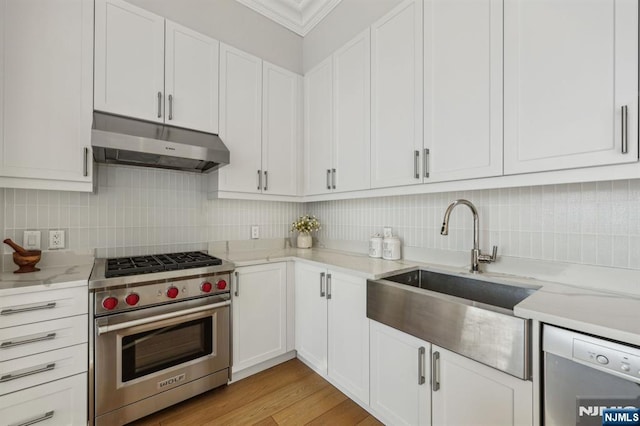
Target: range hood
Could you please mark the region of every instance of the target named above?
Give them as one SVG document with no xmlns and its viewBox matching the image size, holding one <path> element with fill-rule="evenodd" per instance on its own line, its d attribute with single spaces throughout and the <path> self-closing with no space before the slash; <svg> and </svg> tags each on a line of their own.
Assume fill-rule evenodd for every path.
<svg viewBox="0 0 640 426">
<path fill-rule="evenodd" d="M 171 126 L 94 111 L 91 142 L 95 160 L 98 162 L 171 169 L 203 173 L 213 171 L 229 163 L 230 155 L 229 151 L 220 138 L 215 134 L 179 128 Z"/>
</svg>

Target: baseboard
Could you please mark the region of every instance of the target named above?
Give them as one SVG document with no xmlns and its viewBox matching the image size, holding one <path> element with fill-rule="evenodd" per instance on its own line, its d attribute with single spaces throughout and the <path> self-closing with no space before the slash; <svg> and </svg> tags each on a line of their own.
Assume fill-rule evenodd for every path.
<svg viewBox="0 0 640 426">
<path fill-rule="evenodd" d="M 296 351 L 295 350 L 286 353 L 277 357 L 263 362 L 250 367 L 245 368 L 241 370 L 232 372 L 232 379 L 229 383 L 231 384 L 258 373 L 290 360 L 296 357 Z"/>
</svg>

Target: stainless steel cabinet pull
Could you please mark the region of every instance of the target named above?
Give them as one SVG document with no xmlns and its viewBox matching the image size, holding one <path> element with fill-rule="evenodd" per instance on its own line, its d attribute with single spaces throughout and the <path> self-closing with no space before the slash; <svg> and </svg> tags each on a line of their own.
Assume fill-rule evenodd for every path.
<svg viewBox="0 0 640 426">
<path fill-rule="evenodd" d="M 623 155 L 628 153 L 628 106 L 624 105 L 626 106 L 622 106 L 621 117 L 621 134 L 622 146 L 621 150 Z"/>
<path fill-rule="evenodd" d="M 429 149 L 424 149 L 424 154 L 423 165 L 424 175 L 422 175 L 426 178 L 429 178 L 429 162 L 428 162 L 430 151 Z"/>
<path fill-rule="evenodd" d="M 332 169 L 332 188 L 335 189 L 336 189 L 336 168 Z"/>
<path fill-rule="evenodd" d="M 31 307 L 14 309 L 10 308 L 11 309 L 4 309 L 0 311 L 0 315 L 9 315 L 39 310 L 47 309 L 51 309 L 56 307 L 56 302 L 51 302 L 44 305 L 40 305 Z"/>
<path fill-rule="evenodd" d="M 267 171 L 264 171 L 264 191 L 267 191 L 268 189 L 268 175 Z"/>
<path fill-rule="evenodd" d="M 18 423 L 14 423 L 8 426 L 28 426 L 53 418 L 55 411 L 53 410 L 51 411 L 45 413 L 45 414 L 35 418 L 31 419 Z"/>
<path fill-rule="evenodd" d="M 420 178 L 419 169 L 419 160 L 420 152 L 417 150 L 415 150 L 414 153 L 414 175 L 415 179 L 419 179 Z"/>
<path fill-rule="evenodd" d="M 172 111 L 173 97 L 171 94 L 168 96 L 169 106 L 169 114 L 168 119 L 171 120 L 173 119 Z"/>
<path fill-rule="evenodd" d="M 432 383 L 432 391 L 437 392 L 440 388 L 440 355 L 437 351 L 432 354 L 432 375 L 431 379 Z"/>
<path fill-rule="evenodd" d="M 56 363 L 51 363 L 43 366 L 35 367 L 36 368 L 21 373 L 15 374 L 7 374 L 0 377 L 0 383 L 2 383 L 10 381 L 32 375 L 52 370 L 55 368 Z"/>
<path fill-rule="evenodd" d="M 323 271 L 320 275 L 320 298 L 325 297 L 325 289 L 324 291 L 325 283 L 325 274 Z"/>
<path fill-rule="evenodd" d="M 236 297 L 239 297 L 239 279 L 238 272 L 234 272 L 235 280 L 235 293 L 234 293 Z"/>
<path fill-rule="evenodd" d="M 331 291 L 331 283 L 332 275 L 327 273 L 326 278 L 327 276 L 326 280 L 327 284 L 326 285 L 327 290 L 326 291 L 326 297 L 327 299 L 331 299 L 332 298 Z"/>
<path fill-rule="evenodd" d="M 158 104 L 157 117 L 160 118 L 162 117 L 162 92 L 159 91 L 157 95 Z"/>
<path fill-rule="evenodd" d="M 331 169 L 327 169 L 326 172 L 327 173 L 326 177 L 326 181 L 327 189 L 331 190 Z"/>
<path fill-rule="evenodd" d="M 261 170 L 257 170 L 257 180 L 258 178 L 257 190 L 261 190 L 262 186 L 262 175 Z"/>
<path fill-rule="evenodd" d="M 419 386 L 424 384 L 426 380 L 425 375 L 425 356 L 426 352 L 425 347 L 420 347 L 418 350 L 418 382 Z"/>
<path fill-rule="evenodd" d="M 5 341 L 0 344 L 0 349 L 4 349 L 18 346 L 31 343 L 55 339 L 57 333 L 50 333 L 46 335 L 38 337 L 21 340 L 15 341 Z"/>
<path fill-rule="evenodd" d="M 84 147 L 83 170 L 83 176 L 86 177 L 88 176 L 88 157 L 89 149 L 86 147 Z"/>
</svg>

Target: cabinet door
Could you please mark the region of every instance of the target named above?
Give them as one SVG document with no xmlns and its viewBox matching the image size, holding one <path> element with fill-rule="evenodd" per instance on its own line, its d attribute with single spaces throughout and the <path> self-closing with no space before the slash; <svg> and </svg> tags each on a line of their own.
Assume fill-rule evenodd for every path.
<svg viewBox="0 0 640 426">
<path fill-rule="evenodd" d="M 219 41 L 210 38 L 167 20 L 166 25 L 165 70 L 165 83 L 167 110 L 165 122 L 172 125 L 218 134 L 218 83 Z"/>
<path fill-rule="evenodd" d="M 426 182 L 502 175 L 502 32 L 503 26 L 502 11 L 502 0 L 429 0 L 424 2 L 424 44 L 425 148 L 429 149 L 423 174 Z"/>
<path fill-rule="evenodd" d="M 371 390 L 370 405 L 386 424 L 414 426 L 430 424 L 431 395 L 429 369 L 430 344 L 414 337 L 374 321 L 370 321 L 371 373 Z"/>
<path fill-rule="evenodd" d="M 476 426 L 515 425 L 531 425 L 533 420 L 533 397 L 532 382 L 524 381 L 434 345 L 432 346 L 434 369 L 434 381 L 440 387 L 432 392 L 432 419 L 434 425 L 472 425 Z"/>
<path fill-rule="evenodd" d="M 277 263 L 237 268 L 232 296 L 233 300 L 233 371 L 235 372 L 273 358 L 286 352 L 287 285 L 286 274 L 286 263 Z"/>
<path fill-rule="evenodd" d="M 2 0 L 0 4 L 0 70 L 0 177 L 25 178 L 82 182 L 91 182 L 91 154 L 90 150 L 92 74 L 93 2 L 71 0 L 62 2 Z"/>
<path fill-rule="evenodd" d="M 366 316 L 366 279 L 329 271 L 327 277 L 328 321 L 328 375 L 339 384 L 365 404 L 369 404 L 369 320 Z"/>
<path fill-rule="evenodd" d="M 95 0 L 95 62 L 94 109 L 147 120 L 160 122 L 164 122 L 164 18 L 120 0 Z"/>
<path fill-rule="evenodd" d="M 264 62 L 263 69 L 263 90 L 262 101 L 263 105 L 262 126 L 262 148 L 263 190 L 264 194 L 285 195 L 297 195 L 299 177 L 298 172 L 298 147 L 301 143 L 299 130 L 301 118 L 301 76 L 270 63 Z"/>
<path fill-rule="evenodd" d="M 340 192 L 366 189 L 370 189 L 370 145 L 370 30 L 368 29 L 336 52 L 333 56 L 333 87 L 334 91 L 333 108 L 333 139 L 334 143 L 333 160 L 335 171 L 333 178 L 336 184 L 335 190 Z"/>
<path fill-rule="evenodd" d="M 422 0 L 405 0 L 388 14 L 372 25 L 371 30 L 372 47 L 371 52 L 371 118 L 372 124 L 371 141 L 371 186 L 375 188 L 421 183 L 420 165 L 422 156 L 423 100 L 423 66 Z"/>
<path fill-rule="evenodd" d="M 262 61 L 256 57 L 221 43 L 220 52 L 220 136 L 230 151 L 230 164 L 219 170 L 219 189 L 223 191 L 231 191 L 255 193 L 261 191 L 261 151 L 262 113 L 261 109 L 262 83 Z"/>
<path fill-rule="evenodd" d="M 304 129 L 305 135 L 304 139 L 305 171 L 305 195 L 323 194 L 331 191 L 331 170 L 333 166 L 332 161 L 332 57 L 328 58 L 306 74 L 304 78 L 304 100 L 305 104 L 304 111 Z"/>
<path fill-rule="evenodd" d="M 638 2 L 634 0 L 596 0 L 585 2 L 566 0 L 530 1 L 521 0 L 507 0 L 504 7 L 505 31 L 504 61 L 505 121 L 505 173 L 509 174 L 638 161 L 637 117 L 638 71 Z M 623 153 L 622 139 L 627 141 L 627 154 Z M 621 123 L 626 116 L 627 128 Z"/>
<path fill-rule="evenodd" d="M 295 344 L 298 355 L 322 374 L 327 374 L 327 311 L 326 288 L 326 269 L 297 262 L 295 268 Z"/>
</svg>

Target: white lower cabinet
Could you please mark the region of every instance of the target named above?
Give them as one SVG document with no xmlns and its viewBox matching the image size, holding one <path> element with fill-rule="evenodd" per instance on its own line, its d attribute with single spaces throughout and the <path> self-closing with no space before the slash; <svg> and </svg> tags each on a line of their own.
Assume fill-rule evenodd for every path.
<svg viewBox="0 0 640 426">
<path fill-rule="evenodd" d="M 533 407 L 533 389 L 531 381 L 524 381 L 434 345 L 432 345 L 432 360 L 435 364 L 434 369 L 434 383 L 432 395 L 432 420 L 434 425 L 472 425 L 476 426 L 517 425 L 532 425 Z"/>
<path fill-rule="evenodd" d="M 369 321 L 366 316 L 366 280 L 320 267 L 296 262 L 295 285 L 295 334 L 296 348 L 299 357 L 318 372 L 326 376 L 342 390 L 352 397 L 365 404 L 369 403 Z"/>
<path fill-rule="evenodd" d="M 87 374 L 83 373 L 19 391 L 5 396 L 0 399 L 0 417 L 2 424 L 13 425 L 29 425 L 33 424 L 54 426 L 59 425 L 87 425 L 86 405 L 87 395 Z"/>
<path fill-rule="evenodd" d="M 371 384 L 370 393 L 370 406 L 385 424 L 396 425 L 429 425 L 431 420 L 431 401 L 429 369 L 430 344 L 412 336 L 371 320 L 370 335 Z"/>
<path fill-rule="evenodd" d="M 233 373 L 274 358 L 287 352 L 287 266 L 285 262 L 236 268 L 232 292 L 233 344 Z"/>
<path fill-rule="evenodd" d="M 385 424 L 402 425 L 466 426 L 497 425 L 513 426 L 533 425 L 533 387 L 531 381 L 524 381 L 379 323 L 371 321 L 370 337 L 371 343 L 371 409 Z"/>
</svg>

